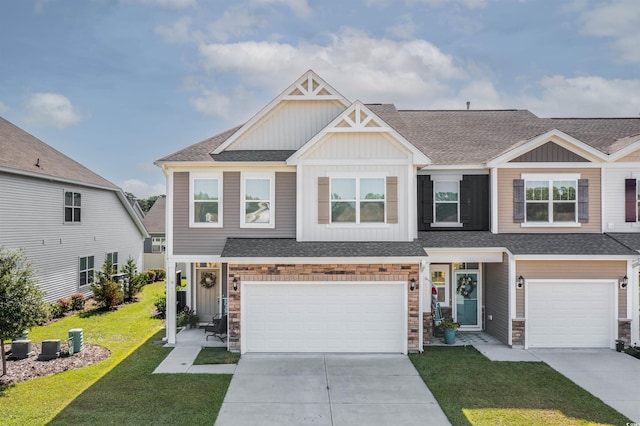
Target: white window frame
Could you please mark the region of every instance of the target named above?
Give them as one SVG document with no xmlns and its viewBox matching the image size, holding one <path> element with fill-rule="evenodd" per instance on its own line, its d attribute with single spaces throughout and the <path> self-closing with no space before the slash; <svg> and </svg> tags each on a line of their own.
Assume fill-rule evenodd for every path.
<svg viewBox="0 0 640 426">
<path fill-rule="evenodd" d="M 636 224 L 640 223 L 640 179 L 636 179 L 636 200 L 635 204 L 636 208 Z M 635 178 L 635 173 L 634 176 Z"/>
<path fill-rule="evenodd" d="M 87 287 L 91 284 L 92 280 L 95 275 L 95 256 L 93 255 L 89 255 L 87 256 L 80 256 L 78 259 L 78 276 L 77 274 L 78 280 L 79 288 Z M 88 271 L 92 271 L 91 278 L 85 283 L 81 283 L 80 281 L 80 277 L 83 271 L 84 272 L 90 272 Z M 87 268 L 85 269 L 81 269 L 81 260 L 83 259 L 87 259 Z M 93 258 L 93 266 L 92 268 L 88 268 L 88 262 L 89 258 Z"/>
<path fill-rule="evenodd" d="M 460 182 L 463 180 L 461 175 L 434 175 L 430 178 L 433 183 L 433 220 L 431 224 L 431 228 L 444 227 L 459 227 L 463 226 L 460 220 Z M 457 208 L 457 212 L 458 220 L 455 222 L 438 222 L 436 212 L 436 204 L 454 204 L 453 201 L 436 201 L 436 185 L 439 183 L 454 183 L 457 185 L 458 195 L 458 201 L 455 201 Z"/>
<path fill-rule="evenodd" d="M 112 266 L 114 266 L 113 274 L 117 274 L 119 269 L 119 261 L 118 257 L 119 257 L 117 250 L 112 252 L 106 252 L 105 255 L 105 261 L 109 259 L 112 261 Z M 113 262 L 113 260 L 114 254 L 116 258 L 116 262 Z"/>
<path fill-rule="evenodd" d="M 151 252 L 154 253 L 165 253 L 166 237 L 154 236 L 153 236 L 151 238 Z M 153 250 L 155 246 L 159 246 L 160 249 L 157 251 Z M 159 243 L 155 244 L 155 242 L 156 241 Z"/>
<path fill-rule="evenodd" d="M 68 224 L 77 224 L 82 223 L 82 193 L 77 191 L 71 190 L 63 190 L 63 223 Z M 72 197 L 71 205 L 66 204 L 66 194 L 71 192 L 71 199 Z M 66 220 L 66 211 L 69 207 L 71 210 L 71 220 L 69 221 Z M 80 198 L 80 206 L 75 206 L 74 201 L 75 203 L 75 197 L 76 193 Z M 75 220 L 75 214 L 76 208 L 80 212 L 80 216 L 79 220 Z"/>
<path fill-rule="evenodd" d="M 440 302 L 440 306 L 450 307 L 451 305 L 450 286 L 451 288 L 450 279 L 451 281 L 450 273 L 450 269 L 449 265 L 432 264 L 430 267 L 430 273 L 429 278 L 431 282 L 436 288 L 438 290 L 438 294 L 440 294 L 441 288 L 444 292 L 444 301 Z M 445 281 L 443 286 L 436 285 L 433 279 L 433 272 L 442 272 L 444 275 L 444 281 Z"/>
<path fill-rule="evenodd" d="M 520 225 L 523 227 L 546 227 L 550 226 L 561 227 L 580 227 L 581 224 L 578 220 L 578 206 L 579 192 L 578 182 L 581 177 L 580 174 L 561 174 L 522 174 L 520 178 L 524 180 L 524 222 Z M 575 206 L 575 221 L 567 222 L 568 221 L 554 222 L 553 217 L 553 208 L 554 202 L 564 202 L 559 200 L 553 201 L 553 181 L 574 181 L 576 195 L 574 201 L 565 203 L 573 203 Z M 535 200 L 527 201 L 527 181 L 546 181 L 549 186 L 549 200 Z M 548 207 L 548 216 L 549 220 L 546 222 L 531 222 L 527 221 L 527 205 L 529 202 L 536 203 L 547 203 Z"/>
<path fill-rule="evenodd" d="M 241 172 L 241 187 L 240 210 L 240 228 L 275 228 L 275 216 L 276 212 L 275 199 L 275 172 Z M 269 180 L 269 200 L 259 200 L 262 201 L 269 202 L 269 223 L 247 223 L 245 210 L 246 208 L 246 180 Z"/>
<path fill-rule="evenodd" d="M 219 172 L 195 172 L 190 173 L 189 184 L 189 227 L 194 228 L 219 228 L 223 227 L 223 174 Z M 195 205 L 194 194 L 195 180 L 217 180 L 218 188 L 218 222 L 196 222 L 194 219 Z"/>
<path fill-rule="evenodd" d="M 330 224 L 333 226 L 352 226 L 356 225 L 363 226 L 376 226 L 387 225 L 387 203 L 388 199 L 387 192 L 387 175 L 375 174 L 365 174 L 351 175 L 346 174 L 342 175 L 330 175 L 329 194 L 329 214 Z M 360 179 L 382 179 L 383 180 L 384 200 L 360 200 Z M 360 201 L 368 202 L 366 201 L 383 201 L 384 205 L 384 218 L 382 222 L 361 222 L 360 217 Z M 333 179 L 355 179 L 356 183 L 355 190 L 355 199 L 351 200 L 334 200 L 330 197 L 333 192 Z M 355 202 L 356 210 L 356 218 L 355 222 L 333 222 L 332 217 L 332 205 L 334 201 L 339 202 Z"/>
</svg>

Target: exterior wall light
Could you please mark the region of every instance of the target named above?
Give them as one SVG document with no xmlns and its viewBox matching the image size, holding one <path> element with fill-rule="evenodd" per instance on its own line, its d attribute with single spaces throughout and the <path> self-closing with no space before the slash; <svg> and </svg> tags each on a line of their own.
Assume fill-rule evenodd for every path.
<svg viewBox="0 0 640 426">
<path fill-rule="evenodd" d="M 524 286 L 525 280 L 523 276 L 521 275 L 519 276 L 518 277 L 516 283 L 517 288 L 522 288 Z"/>
<path fill-rule="evenodd" d="M 619 282 L 619 284 L 621 289 L 625 289 L 628 285 L 628 278 L 626 274 Z"/>
<path fill-rule="evenodd" d="M 238 287 L 238 281 L 236 277 L 234 277 L 232 283 L 234 292 L 235 291 L 237 291 Z"/>
<path fill-rule="evenodd" d="M 410 281 L 410 290 L 413 291 L 415 290 L 416 286 L 416 282 L 415 278 L 412 278 Z"/>
</svg>

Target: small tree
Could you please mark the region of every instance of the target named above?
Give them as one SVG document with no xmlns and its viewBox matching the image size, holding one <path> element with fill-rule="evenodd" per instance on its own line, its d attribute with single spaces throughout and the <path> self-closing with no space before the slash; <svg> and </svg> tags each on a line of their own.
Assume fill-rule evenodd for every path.
<svg viewBox="0 0 640 426">
<path fill-rule="evenodd" d="M 106 257 L 101 271 L 96 271 L 94 275 L 93 281 L 90 285 L 90 288 L 93 293 L 94 299 L 99 308 L 110 309 L 114 308 L 123 301 L 123 291 L 119 283 L 115 282 L 112 278 L 114 272 L 113 263 Z"/>
<path fill-rule="evenodd" d="M 121 272 L 127 275 L 127 280 L 128 284 L 125 289 L 125 299 L 129 301 L 133 300 L 137 294 L 141 291 L 142 287 L 147 284 L 148 278 L 147 274 L 142 274 L 137 272 L 137 267 L 133 258 L 129 257 L 126 264 L 121 268 Z"/>
<path fill-rule="evenodd" d="M 2 359 L 2 375 L 6 375 L 6 356 L 4 348 L 4 341 L 11 339 L 25 330 L 42 323 L 47 320 L 47 307 L 44 301 L 44 293 L 37 285 L 31 263 L 26 259 L 20 250 L 9 250 L 0 246 L 0 351 Z"/>
</svg>

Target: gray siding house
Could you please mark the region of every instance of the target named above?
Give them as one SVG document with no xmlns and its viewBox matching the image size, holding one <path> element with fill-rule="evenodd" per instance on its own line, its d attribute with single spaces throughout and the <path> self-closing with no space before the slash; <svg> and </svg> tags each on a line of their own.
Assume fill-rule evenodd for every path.
<svg viewBox="0 0 640 426">
<path fill-rule="evenodd" d="M 95 270 L 100 269 L 106 257 L 111 258 L 120 268 L 130 256 L 142 268 L 144 238 L 149 235 L 120 188 L 4 119 L 0 118 L 0 210 L 0 245 L 13 249 L 22 249 L 26 256 L 33 264 L 40 286 L 46 293 L 46 299 L 50 302 L 77 292 L 90 294 L 89 286 Z"/>
</svg>

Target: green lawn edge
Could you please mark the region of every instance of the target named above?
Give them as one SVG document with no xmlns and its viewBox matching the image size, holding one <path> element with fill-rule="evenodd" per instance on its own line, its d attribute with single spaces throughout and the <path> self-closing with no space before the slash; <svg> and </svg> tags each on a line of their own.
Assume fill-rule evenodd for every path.
<svg viewBox="0 0 640 426">
<path fill-rule="evenodd" d="M 547 425 L 551 424 L 572 425 L 602 424 L 621 425 L 627 424 L 630 420 L 544 363 L 540 362 L 492 362 L 472 347 L 427 347 L 423 353 L 409 355 L 410 359 L 448 418 L 452 425 Z"/>
</svg>

